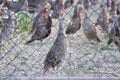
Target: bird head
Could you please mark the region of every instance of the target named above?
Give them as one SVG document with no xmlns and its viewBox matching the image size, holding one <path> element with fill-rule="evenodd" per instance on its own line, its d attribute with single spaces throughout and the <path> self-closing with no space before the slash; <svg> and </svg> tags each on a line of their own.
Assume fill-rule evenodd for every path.
<svg viewBox="0 0 120 80">
<path fill-rule="evenodd" d="M 50 9 L 51 7 L 50 3 L 47 1 L 46 0 L 43 4 L 44 7 Z"/>
<path fill-rule="evenodd" d="M 42 16 L 46 18 L 47 16 L 48 9 L 46 8 L 45 7 L 42 11 Z"/>
<path fill-rule="evenodd" d="M 82 9 L 84 8 L 82 2 L 80 1 L 79 0 L 78 5 L 80 10 L 84 10 Z"/>
</svg>

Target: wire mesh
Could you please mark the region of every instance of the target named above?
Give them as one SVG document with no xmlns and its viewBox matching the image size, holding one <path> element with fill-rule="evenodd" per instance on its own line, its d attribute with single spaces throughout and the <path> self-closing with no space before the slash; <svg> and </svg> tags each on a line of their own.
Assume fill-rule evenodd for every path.
<svg viewBox="0 0 120 80">
<path fill-rule="evenodd" d="M 15 25 L 15 29 L 13 33 L 12 34 L 11 38 L 5 38 L 1 45 L 0 46 L 0 80 L 5 79 L 10 79 L 10 77 L 21 79 L 27 77 L 31 80 L 31 79 L 35 79 L 37 77 L 68 77 L 69 80 L 69 77 L 98 77 L 100 78 L 107 77 L 111 78 L 116 77 L 120 77 L 120 57 L 118 48 L 116 47 L 114 43 L 112 43 L 109 47 L 107 44 L 108 39 L 100 27 L 96 27 L 98 36 L 99 36 L 101 41 L 100 43 L 93 41 L 89 41 L 85 36 L 83 32 L 83 28 L 81 26 L 81 29 L 74 34 L 67 35 L 67 39 L 69 44 L 69 49 L 67 53 L 65 54 L 69 55 L 64 59 L 65 63 L 61 67 L 59 70 L 57 70 L 50 68 L 50 70 L 45 74 L 43 74 L 43 68 L 44 64 L 43 63 L 48 52 L 51 47 L 54 43 L 57 36 L 58 30 L 58 22 L 59 24 L 58 19 L 52 19 L 53 22 L 52 27 L 52 31 L 49 37 L 48 37 L 41 42 L 36 40 L 36 41 L 28 45 L 25 45 L 25 42 L 30 39 L 31 35 L 29 34 L 29 30 L 26 31 L 22 30 L 20 30 L 24 32 L 19 32 L 19 26 L 16 22 Z M 96 5 L 90 5 L 88 9 L 89 14 L 88 15 L 90 20 L 92 24 L 96 24 L 95 23 L 99 15 L 100 7 L 103 1 L 99 0 L 95 0 L 97 1 Z M 74 4 L 69 8 L 64 11 L 63 19 L 64 18 L 66 18 L 71 20 L 75 6 Z M 31 16 L 31 21 L 27 24 L 25 26 L 26 28 L 30 27 L 28 26 L 33 20 Z M 80 13 L 83 23 L 84 17 L 84 13 Z M 108 25 L 110 29 L 109 30 L 113 27 L 113 24 L 108 24 Z M 2 29 L 5 27 L 0 27 L 1 35 L 2 33 Z M 14 13 L 13 16 L 16 17 L 16 13 Z M 67 27 L 68 23 L 65 23 L 66 27 Z M 15 20 L 20 21 L 17 18 Z M 76 4 L 77 0 L 75 0 Z M 4 17 L 2 16 L 0 16 L 0 17 Z"/>
</svg>

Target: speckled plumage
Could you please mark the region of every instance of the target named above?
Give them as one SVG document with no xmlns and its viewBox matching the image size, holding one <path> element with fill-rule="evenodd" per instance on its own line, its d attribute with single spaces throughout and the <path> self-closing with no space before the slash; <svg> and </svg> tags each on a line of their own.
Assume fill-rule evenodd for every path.
<svg viewBox="0 0 120 80">
<path fill-rule="evenodd" d="M 71 22 L 69 24 L 66 30 L 66 34 L 73 34 L 77 32 L 81 27 L 81 18 L 80 14 L 79 7 L 77 4 L 74 10 L 74 11 Z"/>
<path fill-rule="evenodd" d="M 59 22 L 59 31 L 56 39 L 53 45 L 48 53 L 44 62 L 44 69 L 46 73 L 48 71 L 50 67 L 53 68 L 55 68 L 55 66 L 59 66 L 59 65 L 64 57 L 65 57 L 67 49 L 67 42 L 64 29 L 63 24 L 64 23 Z"/>
<path fill-rule="evenodd" d="M 64 7 L 63 0 L 56 0 L 53 6 L 53 12 L 52 17 L 56 19 L 62 16 L 63 16 L 64 12 Z"/>
<path fill-rule="evenodd" d="M 9 39 L 7 40 L 11 39 L 11 37 L 14 32 L 15 27 L 15 23 L 12 17 L 11 16 L 10 14 L 8 19 L 4 19 L 3 21 L 4 25 L 3 24 L 2 29 L 0 35 L 0 43 L 3 43 L 1 42 L 5 40 Z"/>
<path fill-rule="evenodd" d="M 47 19 L 43 24 L 42 24 L 38 26 L 35 32 L 31 38 L 28 42 L 25 43 L 28 44 L 36 40 L 40 40 L 41 41 L 50 35 L 51 31 L 52 23 L 51 17 L 49 15 Z"/>
<path fill-rule="evenodd" d="M 73 5 L 73 4 L 75 0 L 67 0 L 64 4 L 64 8 L 66 9 Z"/>
<path fill-rule="evenodd" d="M 97 32 L 94 25 L 93 25 L 88 16 L 86 10 L 85 13 L 85 17 L 83 21 L 82 28 L 83 28 L 83 32 L 88 40 L 93 40 L 99 42 L 100 42 L 100 40 L 97 35 Z"/>
<path fill-rule="evenodd" d="M 110 34 L 109 33 L 109 38 L 108 45 L 109 45 L 113 42 L 114 42 L 116 46 L 120 49 L 120 15 L 115 22 L 114 24 L 114 28 L 112 28 Z"/>
</svg>

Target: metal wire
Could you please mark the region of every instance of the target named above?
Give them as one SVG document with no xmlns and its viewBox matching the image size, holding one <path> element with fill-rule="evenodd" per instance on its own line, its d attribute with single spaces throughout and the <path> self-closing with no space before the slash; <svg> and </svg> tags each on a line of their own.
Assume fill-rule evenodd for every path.
<svg viewBox="0 0 120 80">
<path fill-rule="evenodd" d="M 9 80 L 13 79 L 17 77 L 18 80 L 21 79 L 26 79 L 26 77 L 29 77 L 29 80 L 36 79 L 39 77 L 69 77 L 66 79 L 70 79 L 70 77 L 97 77 L 101 78 L 106 77 L 111 78 L 116 77 L 120 77 L 120 57 L 119 53 L 120 53 L 116 46 L 113 43 L 109 46 L 107 46 L 107 44 L 108 38 L 106 38 L 100 28 L 101 27 L 95 27 L 99 29 L 97 29 L 98 36 L 99 36 L 102 42 L 100 43 L 95 42 L 93 41 L 89 41 L 85 36 L 83 33 L 83 29 L 82 28 L 74 34 L 68 35 L 67 34 L 67 39 L 69 43 L 69 49 L 67 53 L 65 53 L 69 55 L 65 58 L 65 62 L 63 66 L 61 66 L 60 70 L 57 70 L 51 69 L 45 74 L 43 74 L 43 65 L 44 67 L 43 60 L 44 62 L 46 56 L 54 42 L 56 38 L 58 31 L 58 21 L 57 19 L 53 19 L 53 22 L 52 31 L 49 37 L 45 39 L 41 42 L 40 41 L 36 41 L 28 45 L 23 44 L 29 39 L 31 35 L 28 34 L 28 32 L 24 32 L 21 36 L 18 30 L 17 30 L 19 26 L 17 24 L 15 25 L 17 29 L 13 34 L 12 39 L 8 39 L 4 40 L 0 47 L 0 80 L 5 80 L 3 79 Z M 91 23 L 95 24 L 99 14 L 99 9 L 101 4 L 101 0 L 97 0 L 97 5 L 93 5 L 91 4 L 88 10 L 89 14 L 88 14 L 91 21 Z M 63 17 L 71 20 L 72 14 L 73 16 L 73 11 L 75 6 L 74 5 L 64 11 L 64 15 Z M 82 18 L 82 22 L 84 18 L 84 13 L 81 12 L 80 14 Z M 112 25 L 109 24 L 110 30 Z M 67 23 L 65 23 L 65 24 L 67 28 Z M 0 32 L 2 29 L 3 28 L 0 28 Z"/>
</svg>

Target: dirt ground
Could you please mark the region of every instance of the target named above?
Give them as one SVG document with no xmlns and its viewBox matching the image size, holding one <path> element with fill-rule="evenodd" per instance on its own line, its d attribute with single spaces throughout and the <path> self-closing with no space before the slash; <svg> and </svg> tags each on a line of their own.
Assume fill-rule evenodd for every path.
<svg viewBox="0 0 120 80">
<path fill-rule="evenodd" d="M 50 48 L 53 44 L 56 38 L 58 30 L 58 20 L 53 20 L 54 24 L 53 22 L 52 32 L 49 37 L 44 40 L 43 42 L 37 41 L 34 42 L 28 45 L 23 44 L 28 40 L 29 40 L 31 35 L 28 35 L 26 31 L 25 35 L 21 36 L 20 35 L 15 33 L 12 40 L 6 41 L 3 42 L 5 43 L 1 46 L 0 61 L 0 77 L 6 78 L 9 77 L 33 77 L 31 78 L 38 77 L 120 77 L 120 57 L 119 53 L 120 53 L 116 46 L 113 43 L 109 46 L 107 46 L 107 44 L 108 38 L 106 38 L 101 30 L 97 26 L 98 31 L 98 35 L 100 38 L 102 42 L 100 43 L 95 42 L 93 41 L 89 42 L 84 35 L 83 32 L 82 27 L 76 34 L 72 35 L 68 35 L 67 37 L 68 43 L 68 52 L 65 53 L 68 54 L 68 55 L 64 61 L 64 65 L 62 66 L 58 69 L 52 70 L 54 69 L 50 69 L 48 73 L 44 74 L 43 73 L 43 63 L 48 52 Z M 98 15 L 95 11 L 94 13 L 93 10 L 97 11 L 98 12 L 99 7 L 99 3 L 97 6 L 92 6 L 89 10 L 90 16 L 91 14 L 90 18 L 93 23 L 95 22 Z M 72 16 L 72 12 L 74 8 L 73 6 L 68 9 L 68 10 L 67 9 L 64 17 L 66 18 L 70 18 L 70 13 Z M 81 13 L 81 16 L 83 20 L 84 14 Z M 111 27 L 111 25 L 108 26 Z"/>
</svg>

